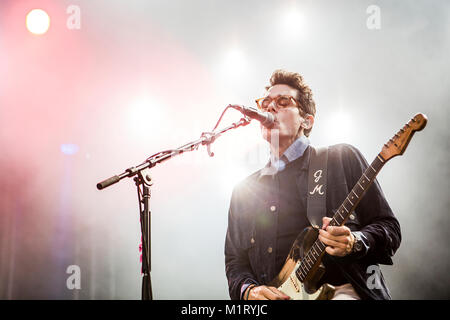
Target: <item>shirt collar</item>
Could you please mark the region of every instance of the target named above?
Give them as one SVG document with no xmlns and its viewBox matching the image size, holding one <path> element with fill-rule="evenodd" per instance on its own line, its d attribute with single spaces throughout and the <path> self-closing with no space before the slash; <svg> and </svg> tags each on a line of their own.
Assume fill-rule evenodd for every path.
<svg viewBox="0 0 450 320">
<path fill-rule="evenodd" d="M 268 164 L 261 170 L 260 176 L 267 175 L 272 175 L 280 171 L 284 170 L 286 165 L 291 162 L 301 157 L 304 153 L 310 143 L 309 139 L 303 135 L 298 138 L 288 147 L 280 158 L 278 158 L 272 154 L 270 156 L 270 160 Z"/>
<path fill-rule="evenodd" d="M 305 136 L 303 135 L 300 137 L 291 144 L 285 151 L 283 155 L 283 156 L 287 157 L 288 163 L 293 161 L 297 159 L 302 156 L 304 152 L 309 145 L 310 144 L 309 139 Z"/>
</svg>

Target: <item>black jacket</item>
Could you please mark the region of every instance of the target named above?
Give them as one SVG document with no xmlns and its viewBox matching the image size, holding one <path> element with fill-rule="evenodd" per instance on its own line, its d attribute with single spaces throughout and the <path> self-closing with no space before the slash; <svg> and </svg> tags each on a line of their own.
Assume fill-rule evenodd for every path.
<svg viewBox="0 0 450 320">
<path fill-rule="evenodd" d="M 275 245 L 277 234 L 277 216 L 270 213 L 271 201 L 270 196 L 264 195 L 264 180 L 259 169 L 233 189 L 228 218 L 228 227 L 225 244 L 225 265 L 231 299 L 240 299 L 242 283 L 267 284 L 280 272 L 275 268 Z M 385 198 L 379 183 L 375 180 L 357 206 L 352 219 L 348 219 L 345 225 L 353 231 L 358 231 L 363 241 L 363 250 L 341 258 L 325 255 L 324 260 L 325 265 L 332 263 L 338 267 L 362 299 L 391 299 L 389 292 L 377 264 L 394 264 L 391 259 L 401 242 L 400 226 Z M 355 147 L 345 144 L 329 146 L 327 182 L 327 216 L 332 217 L 335 210 L 339 207 L 368 166 L 367 161 Z M 300 159 L 302 163 L 296 177 L 300 180 L 308 174 L 308 167 L 311 148 L 307 148 Z M 306 199 L 306 187 L 302 182 L 294 192 L 298 192 Z"/>
</svg>

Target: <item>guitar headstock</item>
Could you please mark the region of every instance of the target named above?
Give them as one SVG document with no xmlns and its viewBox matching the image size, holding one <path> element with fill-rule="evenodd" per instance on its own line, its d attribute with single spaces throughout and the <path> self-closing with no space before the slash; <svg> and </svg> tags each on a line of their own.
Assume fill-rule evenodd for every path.
<svg viewBox="0 0 450 320">
<path fill-rule="evenodd" d="M 402 155 L 406 149 L 413 135 L 416 131 L 420 131 L 426 126 L 427 122 L 427 116 L 421 113 L 418 113 L 399 131 L 384 145 L 382 150 L 380 154 L 383 158 L 386 161 L 398 155 Z"/>
</svg>

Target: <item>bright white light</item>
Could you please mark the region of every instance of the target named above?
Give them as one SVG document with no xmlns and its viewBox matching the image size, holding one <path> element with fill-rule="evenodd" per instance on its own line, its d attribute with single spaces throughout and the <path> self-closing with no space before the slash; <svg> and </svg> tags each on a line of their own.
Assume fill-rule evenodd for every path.
<svg viewBox="0 0 450 320">
<path fill-rule="evenodd" d="M 79 150 L 79 146 L 75 144 L 67 143 L 65 144 L 61 144 L 60 148 L 61 152 L 67 155 L 72 155 L 76 154 Z"/>
<path fill-rule="evenodd" d="M 131 131 L 137 135 L 146 134 L 150 135 L 149 132 L 159 132 L 160 126 L 164 123 L 163 118 L 164 113 L 163 107 L 159 102 L 154 99 L 147 97 L 142 97 L 135 100 L 126 111 L 128 115 L 130 131 Z"/>
<path fill-rule="evenodd" d="M 267 162 L 269 158 L 268 148 L 268 144 L 262 139 L 260 131 L 259 125 L 255 124 L 245 128 L 239 128 L 240 132 L 236 131 L 227 137 L 222 137 L 223 141 L 219 141 L 212 147 L 216 154 L 217 160 L 221 161 L 218 165 L 223 169 L 219 172 L 222 189 L 226 193 L 231 192 L 235 186 L 252 173 L 263 167 Z"/>
<path fill-rule="evenodd" d="M 335 113 L 328 116 L 327 126 L 326 126 L 328 134 L 328 139 L 332 143 L 339 143 L 348 142 L 352 137 L 352 120 L 350 115 L 344 112 L 340 111 L 340 112 Z"/>
<path fill-rule="evenodd" d="M 222 67 L 222 71 L 225 76 L 230 77 L 240 76 L 243 75 L 246 67 L 246 61 L 245 57 L 243 53 L 240 49 L 235 47 L 228 50 L 225 54 L 223 58 Z"/>
<path fill-rule="evenodd" d="M 235 166 L 230 166 L 221 172 L 220 179 L 222 183 L 221 184 L 224 192 L 232 194 L 231 193 L 232 191 L 237 184 L 238 184 L 248 176 L 252 173 L 243 168 L 237 165 Z"/>
<path fill-rule="evenodd" d="M 295 37 L 303 35 L 306 33 L 305 28 L 306 24 L 305 21 L 305 17 L 298 9 L 294 8 L 287 8 L 281 15 L 281 27 L 282 31 L 286 38 L 290 38 L 290 39 L 295 41 Z"/>
<path fill-rule="evenodd" d="M 31 33 L 39 35 L 46 33 L 49 28 L 50 24 L 50 19 L 48 15 L 44 10 L 40 9 L 33 9 L 27 14 L 26 19 L 26 24 L 27 28 Z"/>
</svg>

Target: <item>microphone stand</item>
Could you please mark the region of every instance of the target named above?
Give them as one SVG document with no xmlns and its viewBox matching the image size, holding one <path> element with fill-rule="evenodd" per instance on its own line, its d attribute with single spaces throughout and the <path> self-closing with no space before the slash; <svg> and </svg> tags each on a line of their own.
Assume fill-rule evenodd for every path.
<svg viewBox="0 0 450 320">
<path fill-rule="evenodd" d="M 153 300 L 153 296 L 150 273 L 151 271 L 151 226 L 150 195 L 151 197 L 150 187 L 153 185 L 150 174 L 150 168 L 171 158 L 184 152 L 197 150 L 200 145 L 206 145 L 208 154 L 211 158 L 214 154 L 211 150 L 211 144 L 221 135 L 227 131 L 233 129 L 247 125 L 252 121 L 248 117 L 244 117 L 237 122 L 223 129 L 216 132 L 203 132 L 200 138 L 175 149 L 160 152 L 150 157 L 144 162 L 137 166 L 128 168 L 122 173 L 111 177 L 97 184 L 97 189 L 101 190 L 114 184 L 127 177 L 129 178 L 133 177 L 137 187 L 140 215 L 142 242 L 142 267 L 141 271 L 143 275 L 142 282 L 142 290 L 141 294 L 142 300 Z"/>
</svg>

